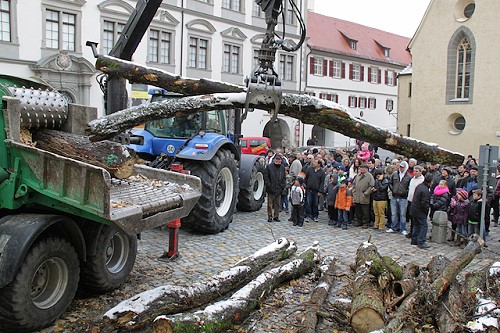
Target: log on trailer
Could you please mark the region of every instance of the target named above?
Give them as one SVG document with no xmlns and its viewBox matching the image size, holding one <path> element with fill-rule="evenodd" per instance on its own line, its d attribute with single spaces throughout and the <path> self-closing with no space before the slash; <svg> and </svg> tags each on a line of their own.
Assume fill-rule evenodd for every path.
<svg viewBox="0 0 500 333">
<path fill-rule="evenodd" d="M 263 273 L 232 295 L 229 299 L 218 302 L 192 314 L 184 313 L 168 316 L 160 316 L 155 319 L 153 328 L 153 332 L 157 333 L 162 332 L 221 332 L 232 327 L 236 324 L 241 324 L 263 299 L 269 295 L 274 289 L 283 283 L 290 280 L 295 279 L 312 271 L 319 260 L 319 246 L 316 244 L 302 253 L 298 258 L 284 265 L 274 268 Z"/>
<path fill-rule="evenodd" d="M 134 169 L 134 164 L 138 161 L 134 151 L 118 143 L 110 141 L 91 142 L 87 136 L 84 136 L 56 130 L 43 129 L 41 130 L 33 130 L 32 135 L 32 139 L 36 147 L 65 157 L 70 158 L 106 169 L 110 174 L 116 178 L 123 179 L 130 177 L 133 173 Z"/>
<path fill-rule="evenodd" d="M 336 103 L 305 95 L 291 94 L 283 94 L 279 113 L 298 119 L 304 123 L 318 125 L 324 128 L 355 138 L 367 141 L 377 146 L 405 156 L 409 156 L 426 161 L 444 164 L 457 165 L 463 162 L 463 155 L 446 150 L 435 145 L 396 134 L 382 129 L 355 118 L 343 107 Z M 105 139 L 138 125 L 149 121 L 172 117 L 182 114 L 189 114 L 203 111 L 245 108 L 246 93 L 228 93 L 186 97 L 179 99 L 173 99 L 132 107 L 92 121 L 88 125 L 87 132 L 94 141 Z M 256 102 L 249 107 L 271 111 L 274 110 L 274 102 L 265 96 L 253 100 Z"/>
<path fill-rule="evenodd" d="M 144 292 L 122 302 L 108 311 L 104 315 L 104 322 L 110 325 L 121 327 L 125 327 L 129 330 L 138 329 L 151 324 L 152 319 L 162 314 L 170 314 L 188 310 L 208 303 L 226 293 L 239 287 L 248 282 L 260 273 L 262 269 L 273 263 L 287 258 L 297 251 L 296 245 L 285 238 L 280 238 L 271 244 L 259 250 L 252 255 L 244 258 L 235 264 L 233 268 L 224 271 L 203 282 L 196 283 L 191 286 L 176 286 L 170 285 L 162 286 Z"/>
</svg>

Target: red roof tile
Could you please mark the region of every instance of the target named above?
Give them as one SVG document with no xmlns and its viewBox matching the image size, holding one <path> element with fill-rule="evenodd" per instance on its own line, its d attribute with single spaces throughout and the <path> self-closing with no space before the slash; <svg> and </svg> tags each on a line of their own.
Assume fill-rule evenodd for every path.
<svg viewBox="0 0 500 333">
<path fill-rule="evenodd" d="M 308 24 L 307 28 L 308 44 L 311 49 L 320 50 L 357 57 L 396 64 L 406 66 L 411 63 L 411 55 L 406 49 L 411 39 L 401 36 L 358 24 L 327 16 L 308 11 Z M 353 50 L 348 43 L 349 39 L 357 41 L 357 45 L 356 50 Z M 384 47 L 390 49 L 389 58 L 384 56 Z"/>
</svg>

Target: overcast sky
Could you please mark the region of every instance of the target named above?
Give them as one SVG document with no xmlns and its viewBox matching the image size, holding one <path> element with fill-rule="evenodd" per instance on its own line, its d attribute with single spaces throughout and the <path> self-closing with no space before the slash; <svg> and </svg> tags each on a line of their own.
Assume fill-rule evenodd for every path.
<svg viewBox="0 0 500 333">
<path fill-rule="evenodd" d="M 424 14 L 427 7 L 431 0 L 314 0 L 314 12 L 333 17 L 361 24 L 407 37 L 412 37 L 418 26 Z"/>
</svg>

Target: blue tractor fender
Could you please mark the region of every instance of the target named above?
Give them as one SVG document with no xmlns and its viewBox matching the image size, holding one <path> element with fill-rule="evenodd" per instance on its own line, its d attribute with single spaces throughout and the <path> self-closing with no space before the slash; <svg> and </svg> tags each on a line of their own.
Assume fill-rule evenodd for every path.
<svg viewBox="0 0 500 333">
<path fill-rule="evenodd" d="M 133 135 L 142 136 L 144 140 L 144 145 L 132 144 L 126 146 L 132 149 L 137 153 L 145 153 L 150 155 L 154 155 L 153 141 L 155 137 L 149 131 L 142 129 L 134 129 L 131 131 Z"/>
<path fill-rule="evenodd" d="M 31 214 L 19 214 L 5 216 L 0 219 L 0 289 L 9 284 L 15 277 L 29 250 L 38 237 L 44 233 L 48 235 L 52 234 L 56 234 L 65 236 L 75 248 L 81 261 L 86 259 L 86 246 L 84 238 L 77 224 L 71 219 L 67 217 L 59 215 Z"/>
<path fill-rule="evenodd" d="M 208 161 L 212 159 L 219 149 L 223 148 L 228 149 L 235 155 L 236 160 L 240 161 L 240 153 L 232 141 L 231 141 L 225 136 L 215 133 L 206 133 L 203 137 L 198 135 L 191 139 L 180 152 L 178 152 L 176 156 L 181 159 L 191 160 Z"/>
<path fill-rule="evenodd" d="M 239 180 L 240 188 L 247 188 L 250 184 L 252 173 L 253 166 L 254 166 L 257 161 L 260 157 L 259 155 L 243 154 L 241 154 L 239 173 Z"/>
</svg>

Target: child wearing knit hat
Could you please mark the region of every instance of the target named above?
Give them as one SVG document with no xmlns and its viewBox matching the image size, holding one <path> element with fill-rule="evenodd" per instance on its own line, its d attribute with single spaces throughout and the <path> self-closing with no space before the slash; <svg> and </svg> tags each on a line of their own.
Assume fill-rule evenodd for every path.
<svg viewBox="0 0 500 333">
<path fill-rule="evenodd" d="M 468 213 L 470 204 L 468 198 L 468 192 L 462 188 L 458 188 L 456 196 L 452 197 L 450 204 L 450 220 L 452 223 L 452 234 L 448 240 L 452 242 L 455 238 L 455 246 L 460 246 L 468 236 Z M 455 235 L 455 229 L 456 231 L 456 238 Z"/>
</svg>

